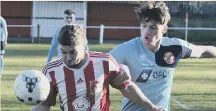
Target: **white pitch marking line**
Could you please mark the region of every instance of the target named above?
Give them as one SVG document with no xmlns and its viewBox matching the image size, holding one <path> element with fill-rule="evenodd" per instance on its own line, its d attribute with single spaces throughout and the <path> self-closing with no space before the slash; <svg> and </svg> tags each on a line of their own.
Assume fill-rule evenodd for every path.
<svg viewBox="0 0 216 111">
<path fill-rule="evenodd" d="M 183 104 L 179 101 L 175 100 L 176 99 L 171 98 L 171 100 L 178 104 L 180 107 L 186 110 L 190 110 L 190 108 L 189 108 Z"/>
</svg>

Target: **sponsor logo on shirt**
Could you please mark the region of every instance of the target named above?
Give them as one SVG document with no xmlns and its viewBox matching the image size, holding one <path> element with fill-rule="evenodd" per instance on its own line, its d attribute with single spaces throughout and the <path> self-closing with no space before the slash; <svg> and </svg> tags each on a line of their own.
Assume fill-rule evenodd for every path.
<svg viewBox="0 0 216 111">
<path fill-rule="evenodd" d="M 164 55 L 164 56 L 163 60 L 168 64 L 173 64 L 175 61 L 175 57 L 173 53 L 171 52 L 166 52 Z"/>
<path fill-rule="evenodd" d="M 152 76 L 151 77 L 156 80 L 157 79 L 165 78 L 170 75 L 171 75 L 171 70 L 161 70 L 153 71 L 153 69 L 143 69 L 143 70 L 140 75 L 137 79 L 136 82 L 140 82 L 144 83 L 148 81 L 150 77 L 151 74 Z"/>
<path fill-rule="evenodd" d="M 136 82 L 147 82 L 153 70 L 154 69 L 143 69 L 143 70 L 140 75 L 137 79 Z"/>
<path fill-rule="evenodd" d="M 159 70 L 161 71 L 157 71 L 153 72 L 153 78 L 156 79 L 165 78 L 169 75 L 171 74 L 171 70 Z"/>
</svg>

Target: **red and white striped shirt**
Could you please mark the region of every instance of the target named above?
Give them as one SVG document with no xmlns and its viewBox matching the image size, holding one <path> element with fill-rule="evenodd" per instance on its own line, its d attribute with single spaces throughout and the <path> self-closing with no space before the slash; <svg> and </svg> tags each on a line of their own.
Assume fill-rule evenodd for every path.
<svg viewBox="0 0 216 111">
<path fill-rule="evenodd" d="M 112 81 L 119 73 L 119 66 L 115 60 L 116 59 L 113 59 L 111 55 L 98 52 L 89 52 L 88 54 L 88 58 L 86 62 L 82 67 L 78 69 L 68 68 L 64 63 L 62 59 L 54 61 L 49 63 L 44 67 L 43 72 L 48 78 L 50 81 L 51 88 L 51 92 L 48 98 L 44 104 L 51 105 L 55 105 L 56 101 L 56 96 L 58 92 L 60 98 L 61 104 L 61 110 L 64 111 L 110 111 L 109 88 L 109 84 L 116 88 L 112 83 Z M 126 83 L 120 88 L 125 88 L 128 84 Z"/>
</svg>

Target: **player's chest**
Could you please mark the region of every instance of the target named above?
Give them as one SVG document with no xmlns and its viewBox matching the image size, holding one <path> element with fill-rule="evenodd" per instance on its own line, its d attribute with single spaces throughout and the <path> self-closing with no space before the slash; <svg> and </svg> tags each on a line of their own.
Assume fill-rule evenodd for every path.
<svg viewBox="0 0 216 111">
<path fill-rule="evenodd" d="M 144 83 L 158 81 L 168 81 L 172 79 L 174 74 L 175 69 L 173 68 L 164 68 L 156 66 L 144 66 L 146 67 L 142 67 L 136 68 L 138 67 L 131 69 L 131 72 L 132 80 L 137 82 Z"/>
<path fill-rule="evenodd" d="M 71 104 L 71 101 L 73 106 L 77 111 L 87 111 L 92 105 L 92 110 L 96 110 L 97 108 L 98 102 L 100 105 L 100 100 L 102 99 L 104 94 L 107 94 L 108 88 L 108 80 L 108 75 L 107 77 L 104 73 L 104 71 L 96 70 L 98 71 L 90 70 L 78 70 L 74 71 L 68 70 L 66 70 L 64 71 L 68 73 L 65 73 L 64 78 L 62 78 L 60 82 L 59 80 L 57 84 L 58 90 L 58 92 L 60 96 L 62 101 L 66 101 Z"/>
<path fill-rule="evenodd" d="M 129 59 L 127 65 L 128 65 L 131 72 L 131 76 L 133 81 L 142 83 L 146 83 L 150 81 L 157 81 L 168 80 L 172 79 L 175 70 L 176 69 L 168 66 L 170 64 L 166 63 L 168 65 L 166 66 L 160 66 L 156 63 L 156 59 L 154 54 L 147 54 L 143 53 L 145 54 L 136 55 L 137 58 L 132 60 L 133 59 Z M 165 60 L 163 60 L 164 62 L 165 64 Z"/>
<path fill-rule="evenodd" d="M 168 46 L 162 46 L 162 44 L 157 52 L 153 52 L 147 48 L 140 48 L 135 51 L 135 53 L 130 54 L 130 55 L 127 61 L 130 61 L 127 63 L 132 63 L 139 66 L 156 66 L 168 68 L 175 68 L 177 64 L 181 59 L 182 55 L 182 50 L 181 46 L 174 45 Z"/>
<path fill-rule="evenodd" d="M 84 71 L 74 71 L 70 73 L 68 73 L 61 81 L 60 80 L 58 85 L 59 89 L 63 89 L 58 91 L 61 92 L 59 93 L 65 94 L 65 92 L 71 95 L 81 96 L 90 94 L 91 95 L 96 95 L 103 92 L 103 88 L 108 88 L 108 76 L 106 76 L 102 70 L 92 71 L 88 71 L 82 70 Z M 67 90 L 62 90 L 65 89 Z M 106 84 L 107 82 L 107 86 Z"/>
</svg>

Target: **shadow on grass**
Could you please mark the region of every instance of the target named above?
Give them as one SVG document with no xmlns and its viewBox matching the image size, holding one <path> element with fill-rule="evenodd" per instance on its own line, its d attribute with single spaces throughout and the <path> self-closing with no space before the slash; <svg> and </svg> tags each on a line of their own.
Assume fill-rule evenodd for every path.
<svg viewBox="0 0 216 111">
<path fill-rule="evenodd" d="M 180 92 L 182 93 L 172 93 L 172 96 L 180 96 L 189 95 L 193 96 L 198 95 L 204 95 L 207 96 L 205 95 L 211 96 L 215 96 L 216 94 L 216 92 L 206 93 L 184 93 Z"/>
<path fill-rule="evenodd" d="M 194 78 L 196 77 L 185 77 L 182 76 L 174 78 L 175 83 L 176 82 L 180 81 L 180 82 L 184 83 L 185 80 L 187 83 L 190 82 L 195 82 L 199 83 L 201 80 L 201 82 L 205 82 L 205 84 L 208 83 L 212 82 L 210 83 L 216 83 L 216 78 L 204 77 Z"/>
<path fill-rule="evenodd" d="M 6 51 L 6 55 L 4 56 L 9 57 L 25 57 L 25 56 L 29 58 L 29 57 L 34 56 L 39 57 L 43 57 L 47 55 L 48 54 L 48 50 L 43 49 L 35 50 L 27 49 L 29 50 L 25 49 L 26 50 L 21 49 L 17 50 L 15 49 L 11 49 Z"/>
<path fill-rule="evenodd" d="M 204 109 L 205 110 L 201 109 L 200 110 L 198 109 L 187 110 L 185 109 L 172 109 L 171 107 L 171 111 L 216 111 L 216 109 L 208 109 L 206 110 Z"/>
<path fill-rule="evenodd" d="M 18 74 L 16 75 L 3 75 L 1 81 L 5 81 L 9 82 L 10 81 L 15 81 L 15 77 L 16 78 Z"/>
</svg>

